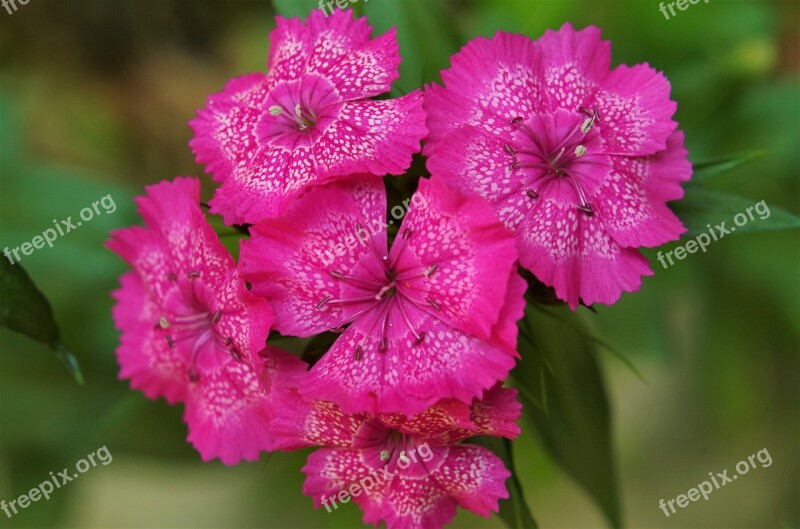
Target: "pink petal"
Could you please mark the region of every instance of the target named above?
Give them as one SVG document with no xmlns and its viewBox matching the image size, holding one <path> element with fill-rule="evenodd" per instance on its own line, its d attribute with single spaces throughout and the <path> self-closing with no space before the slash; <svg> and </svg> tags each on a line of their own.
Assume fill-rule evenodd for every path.
<svg viewBox="0 0 800 529">
<path fill-rule="evenodd" d="M 517 389 L 503 388 L 500 382 L 493 387 L 485 392 L 482 398 L 474 401 L 470 409 L 470 419 L 474 426 L 474 431 L 470 436 L 485 435 L 514 439 L 522 432 L 516 422 L 521 415 L 522 406 L 518 400 L 518 393 Z"/>
<path fill-rule="evenodd" d="M 461 433 L 474 431 L 475 427 L 470 418 L 471 406 L 458 400 L 445 399 L 428 408 L 422 412 L 408 419 L 403 416 L 397 416 L 402 418 L 398 420 L 396 428 L 404 434 L 423 438 L 437 446 L 451 444 L 468 436 L 459 437 Z"/>
<path fill-rule="evenodd" d="M 275 437 L 275 448 L 283 450 L 292 450 L 309 446 L 321 446 L 347 448 L 352 446 L 353 439 L 360 426 L 366 419 L 366 415 L 346 415 L 336 403 L 303 399 L 296 390 L 278 394 L 274 403 L 275 414 L 271 421 L 270 428 Z M 306 377 L 303 384 L 309 384 Z"/>
<path fill-rule="evenodd" d="M 504 483 L 511 474 L 504 466 L 502 461 L 489 450 L 481 446 L 469 445 L 457 445 L 451 447 L 442 465 L 432 474 L 432 478 L 443 491 L 458 502 L 460 506 L 477 514 L 488 518 L 492 512 L 499 512 L 499 499 L 504 499 L 510 497 Z"/>
<path fill-rule="evenodd" d="M 661 163 L 659 158 L 645 159 L 621 157 L 613 157 L 614 167 L 610 175 L 601 188 L 595 201 L 597 212 L 605 228 L 618 244 L 625 247 L 654 247 L 679 238 L 686 230 L 681 222 L 663 202 L 651 200 L 646 189 L 646 182 L 655 170 L 653 166 Z"/>
<path fill-rule="evenodd" d="M 512 233 L 499 222 L 490 204 L 481 198 L 460 194 L 436 179 L 422 179 L 400 231 L 411 231 L 407 250 L 403 251 L 397 265 L 398 270 L 408 270 L 436 265 L 436 269 L 425 281 L 425 291 L 419 294 L 422 303 L 427 298 L 434 299 L 437 309 L 431 309 L 437 317 L 455 328 L 479 338 L 488 338 L 501 310 L 505 304 L 509 278 L 514 273 L 517 256 Z M 394 257 L 398 250 L 396 241 L 389 258 Z"/>
<path fill-rule="evenodd" d="M 517 401 L 517 390 L 502 388 L 502 384 L 498 383 L 484 393 L 482 399 L 474 399 L 470 407 L 458 401 L 445 400 L 406 421 L 399 421 L 398 430 L 405 434 L 422 437 L 433 446 L 453 444 L 467 438 L 479 435 L 488 435 L 513 439 L 520 434 L 520 428 L 515 424 L 521 413 L 521 404 Z"/>
<path fill-rule="evenodd" d="M 252 284 L 252 291 L 268 300 L 274 309 L 276 318 L 275 328 L 284 335 L 309 336 L 337 327 L 352 314 L 353 307 L 330 307 L 324 311 L 316 308 L 325 297 L 340 298 L 348 293 L 348 286 L 332 277 L 331 272 L 357 273 L 374 260 L 369 244 L 362 244 L 361 240 L 371 239 L 377 248 L 386 248 L 385 218 L 386 214 L 386 194 L 382 182 L 367 179 L 359 181 L 337 183 L 312 189 L 279 219 L 266 220 L 253 227 L 250 241 L 243 243 L 240 261 L 240 271 L 243 277 Z M 370 232 L 360 234 L 356 228 L 359 224 Z"/>
<path fill-rule="evenodd" d="M 417 332 L 426 334 L 420 344 L 396 310 L 389 319 L 387 348 L 384 352 L 380 347 L 381 335 L 376 330 L 380 315 L 370 320 L 358 320 L 349 327 L 310 371 L 308 383 L 299 391 L 307 398 L 337 402 L 346 413 L 365 411 L 371 413 L 415 415 L 443 398 L 452 398 L 469 403 L 499 379 L 504 378 L 514 363 L 515 352 L 504 350 L 453 328 L 419 310 L 407 308 L 409 317 Z M 355 352 L 360 345 L 361 352 L 357 361 Z"/>
<path fill-rule="evenodd" d="M 142 391 L 148 398 L 153 399 L 163 396 L 170 404 L 185 401 L 187 393 L 186 388 L 187 366 L 185 358 L 175 349 L 170 348 L 165 340 L 154 332 L 153 322 L 157 321 L 160 313 L 159 308 L 148 295 L 147 288 L 139 275 L 134 272 L 129 272 L 120 277 L 121 288 L 114 292 L 115 305 L 112 311 L 115 326 L 122 331 L 120 343 L 116 353 L 120 368 L 119 379 L 130 379 L 132 388 Z"/>
<path fill-rule="evenodd" d="M 304 192 L 307 186 L 317 182 L 312 151 L 307 147 L 299 147 L 289 150 L 282 146 L 262 147 L 253 156 L 250 164 L 244 169 L 238 171 L 224 182 L 210 201 L 211 212 L 221 214 L 226 224 L 248 224 L 282 214 L 292 201 Z"/>
<path fill-rule="evenodd" d="M 491 341 L 503 348 L 509 350 L 516 350 L 517 346 L 518 329 L 517 322 L 523 317 L 526 304 L 525 295 L 528 286 L 527 283 L 518 273 L 514 272 L 510 278 L 505 303 L 499 315 L 497 322 L 493 328 Z"/>
<path fill-rule="evenodd" d="M 218 457 L 226 465 L 236 464 L 243 459 L 250 461 L 257 460 L 261 451 L 272 450 L 273 439 L 268 426 L 270 417 L 269 402 L 263 391 L 258 372 L 247 362 L 230 359 L 222 364 L 216 371 L 204 370 L 199 381 L 191 387 L 191 393 L 186 403 L 184 419 L 190 429 L 187 440 L 193 444 L 205 462 Z"/>
<path fill-rule="evenodd" d="M 599 129 L 605 141 L 606 152 L 630 155 L 649 155 L 665 149 L 667 139 L 675 130 L 678 124 L 671 119 L 677 107 L 676 103 L 670 100 L 670 85 L 664 75 L 645 64 L 632 66 L 621 65 L 611 72 L 596 95 L 595 102 L 601 118 Z"/>
<path fill-rule="evenodd" d="M 612 304 L 618 300 L 622 291 L 635 291 L 641 286 L 641 276 L 653 274 L 644 258 L 636 249 L 620 247 L 606 231 L 599 216 L 589 217 L 579 212 L 574 206 L 561 205 L 548 201 L 542 201 L 520 226 L 518 239 L 521 265 L 531 270 L 542 283 L 555 288 L 558 297 L 568 302 L 571 308 L 575 309 L 581 300 L 588 305 L 595 303 Z"/>
<path fill-rule="evenodd" d="M 210 96 L 206 107 L 198 111 L 198 117 L 189 123 L 196 136 L 189 143 L 198 163 L 204 165 L 215 181 L 222 182 L 227 180 L 237 171 L 241 172 L 250 164 L 259 148 L 255 128 L 264 111 L 263 106 L 268 90 L 266 75 L 259 73 L 253 73 L 231 80 L 222 92 Z"/>
<path fill-rule="evenodd" d="M 365 98 L 389 91 L 393 81 L 397 79 L 400 59 L 395 29 L 375 39 L 369 39 L 372 29 L 367 23 L 366 18 L 354 19 L 351 12 L 338 10 L 326 17 L 319 10 L 312 10 L 306 28 L 296 19 L 289 20 L 277 17 L 278 24 L 271 36 L 272 47 L 269 63 L 271 87 L 282 81 L 291 80 L 306 72 L 319 73 L 334 82 L 343 99 Z"/>
<path fill-rule="evenodd" d="M 425 109 L 429 116 L 428 125 L 430 131 L 425 152 L 437 146 L 448 132 L 465 124 L 481 127 L 487 131 L 500 134 L 511 130 L 507 120 L 520 115 L 530 116 L 541 109 L 539 100 L 543 91 L 538 69 L 540 62 L 539 51 L 528 37 L 503 32 L 499 32 L 491 39 L 479 37 L 471 41 L 451 58 L 452 68 L 442 71 L 442 79 L 446 88 L 435 85 L 425 88 Z M 520 92 L 527 97 L 519 97 Z"/>
<path fill-rule="evenodd" d="M 504 149 L 504 145 L 510 143 L 510 137 L 487 134 L 477 127 L 467 125 L 450 133 L 430 155 L 427 162 L 427 166 L 434 179 L 440 178 L 454 188 L 465 194 L 476 194 L 485 198 L 492 203 L 499 218 L 509 229 L 515 229 L 529 210 L 534 206 L 534 202 L 526 195 L 522 179 L 509 169 L 511 159 Z"/>
<path fill-rule="evenodd" d="M 410 166 L 412 155 L 420 150 L 420 142 L 426 135 L 425 114 L 422 108 L 422 95 L 419 90 L 398 98 L 382 100 L 362 100 L 345 103 L 338 119 L 329 126 L 314 147 L 314 153 L 321 174 L 328 176 L 356 173 L 369 173 L 377 175 L 392 174 L 401 174 Z"/>
<path fill-rule="evenodd" d="M 559 31 L 548 30 L 535 44 L 540 51 L 542 59 L 542 73 L 547 87 L 542 91 L 542 100 L 551 111 L 559 107 L 573 112 L 580 106 L 588 106 L 595 92 L 608 74 L 610 67 L 610 42 L 601 40 L 601 30 L 592 26 L 576 32 L 569 23 L 565 23 Z"/>
<path fill-rule="evenodd" d="M 364 462 L 361 450 L 337 448 L 322 448 L 310 454 L 307 462 L 302 470 L 307 476 L 303 486 L 303 493 L 313 498 L 315 509 L 323 505 L 323 499 L 327 499 L 328 509 L 338 508 L 338 501 L 337 497 L 340 491 L 347 490 L 351 485 L 363 480 L 365 485 L 369 485 L 368 477 L 372 482 L 376 481 L 375 476 L 380 474 L 373 474 L 373 468 Z"/>
<path fill-rule="evenodd" d="M 683 199 L 684 191 L 681 184 L 691 178 L 693 170 L 691 162 L 687 158 L 688 153 L 684 146 L 684 132 L 676 131 L 667 138 L 667 149 L 645 159 L 635 158 L 628 158 L 632 165 L 641 164 L 646 165 L 648 169 L 647 173 L 648 177 L 644 181 L 648 196 L 653 202 L 663 202 Z"/>
</svg>

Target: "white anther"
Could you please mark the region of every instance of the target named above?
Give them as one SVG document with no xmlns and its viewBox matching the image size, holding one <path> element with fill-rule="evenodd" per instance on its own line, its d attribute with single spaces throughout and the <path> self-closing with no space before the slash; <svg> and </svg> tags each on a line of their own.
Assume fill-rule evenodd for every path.
<svg viewBox="0 0 800 529">
<path fill-rule="evenodd" d="M 587 149 L 582 145 L 578 145 L 575 149 L 575 154 L 577 157 L 581 157 L 585 155 L 587 151 Z"/>
<path fill-rule="evenodd" d="M 269 113 L 274 116 L 280 115 L 282 112 L 282 107 L 275 105 L 277 106 L 271 106 L 269 109 Z"/>
</svg>

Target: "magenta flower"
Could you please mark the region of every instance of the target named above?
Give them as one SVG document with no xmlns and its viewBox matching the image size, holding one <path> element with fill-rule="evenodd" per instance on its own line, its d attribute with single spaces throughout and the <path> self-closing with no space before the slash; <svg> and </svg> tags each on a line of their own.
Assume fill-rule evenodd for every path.
<svg viewBox="0 0 800 529">
<path fill-rule="evenodd" d="M 283 385 L 305 373 L 305 364 L 289 354 L 274 348 L 265 349 L 267 336 L 274 317 L 267 303 L 249 292 L 236 272 L 235 263 L 205 220 L 199 207 L 200 185 L 197 179 L 179 178 L 147 187 L 147 196 L 136 199 L 146 226 L 115 230 L 107 246 L 134 268 L 121 277 L 121 288 L 115 292 L 114 323 L 123 332 L 117 355 L 121 367 L 120 378 L 130 380 L 132 388 L 141 390 L 148 398 L 164 397 L 169 403 L 185 402 L 184 420 L 189 428 L 188 439 L 206 461 L 218 457 L 226 464 L 256 459 L 260 451 L 272 449 L 272 436 L 266 428 L 270 415 L 271 386 Z"/>
<path fill-rule="evenodd" d="M 266 298 L 276 312 L 275 327 L 281 334 L 306 337 L 330 330 L 344 332 L 315 366 L 301 391 L 307 398 L 335 402 L 346 412 L 399 413 L 412 416 L 445 397 L 469 402 L 507 374 L 516 357 L 516 322 L 523 312 L 525 283 L 516 272 L 516 253 L 512 234 L 498 221 L 489 204 L 479 197 L 466 197 L 434 181 L 421 180 L 391 251 L 387 251 L 386 194 L 382 183 L 372 179 L 353 182 L 340 182 L 313 189 L 297 201 L 281 218 L 264 221 L 253 227 L 251 240 L 243 244 L 240 262 L 242 276 L 252 284 L 253 292 Z"/>
<path fill-rule="evenodd" d="M 618 300 L 621 292 L 638 290 L 643 275 L 652 275 L 648 262 L 636 248 L 656 246 L 677 238 L 686 230 L 665 203 L 682 197 L 681 182 L 688 180 L 692 172 L 683 144 L 684 138 L 672 118 L 676 105 L 669 99 L 669 81 L 647 65 L 622 66 L 610 71 L 610 44 L 601 40 L 598 28 L 575 31 L 568 23 L 557 32 L 549 31 L 535 43 L 523 36 L 499 32 L 493 39 L 476 38 L 452 58 L 452 68 L 441 73 L 445 87 L 432 86 L 425 92 L 430 134 L 425 148 L 431 172 L 459 190 L 476 193 L 490 200 L 504 223 L 515 231 L 521 263 L 574 308 L 581 302 L 611 304 Z"/>
<path fill-rule="evenodd" d="M 438 529 L 452 521 L 457 505 L 488 518 L 493 511 L 498 512 L 498 499 L 509 497 L 504 482 L 510 475 L 500 459 L 484 447 L 459 442 L 470 437 L 482 435 L 514 438 L 521 432 L 515 422 L 522 408 L 516 399 L 516 390 L 501 388 L 499 384 L 486 392 L 483 400 L 476 400 L 470 405 L 454 400 L 444 400 L 411 418 L 394 415 L 381 415 L 373 418 L 367 414 L 346 415 L 336 404 L 319 401 L 310 403 L 288 393 L 281 397 L 279 410 L 272 425 L 276 438 L 276 446 L 286 450 L 312 446 L 324 447 L 311 454 L 303 471 L 307 475 L 303 493 L 312 496 L 316 509 L 323 505 L 329 512 L 351 499 L 364 510 L 364 522 L 379 525 L 383 519 L 389 529 Z"/>
<path fill-rule="evenodd" d="M 400 58 L 394 29 L 375 39 L 370 39 L 371 29 L 364 18 L 353 20 L 351 12 L 337 11 L 327 18 L 314 9 L 305 27 L 300 20 L 277 17 L 277 28 L 272 32 L 268 74 L 255 73 L 232 80 L 221 93 L 211 96 L 207 105 L 190 124 L 196 135 L 190 144 L 197 158 L 222 185 L 210 203 L 212 212 L 220 213 L 227 223 L 252 223 L 263 218 L 280 215 L 292 201 L 311 186 L 355 173 L 379 175 L 404 173 L 426 132 L 421 92 L 417 91 L 396 99 L 372 100 L 367 98 L 387 92 L 398 75 Z"/>
</svg>

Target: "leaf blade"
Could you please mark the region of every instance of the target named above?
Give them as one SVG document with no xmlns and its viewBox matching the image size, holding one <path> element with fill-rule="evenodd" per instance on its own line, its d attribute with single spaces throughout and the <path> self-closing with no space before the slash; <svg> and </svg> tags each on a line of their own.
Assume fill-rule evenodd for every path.
<svg viewBox="0 0 800 529">
<path fill-rule="evenodd" d="M 771 231 L 800 228 L 800 217 L 779 208 L 771 207 L 764 201 L 755 202 L 748 198 L 698 186 L 699 187 L 688 187 L 682 200 L 669 204 L 672 210 L 686 226 L 689 232 L 683 238 L 694 236 L 702 232 L 706 232 L 709 225 L 714 226 L 724 221 L 730 226 L 734 221 L 734 217 L 738 214 L 744 214 L 747 220 L 744 224 L 733 226 L 736 233 L 744 233 L 766 231 Z M 762 217 L 759 211 L 754 211 L 760 214 L 751 220 L 747 213 L 747 208 L 753 209 L 762 203 L 767 217 Z"/>
<path fill-rule="evenodd" d="M 749 164 L 766 156 L 768 152 L 760 150 L 710 159 L 693 164 L 693 174 L 692 178 L 686 185 L 692 185 L 709 180 L 715 177 L 732 171 L 741 166 Z"/>
<path fill-rule="evenodd" d="M 612 527 L 621 527 L 621 519 L 610 427 L 611 415 L 604 383 L 596 359 L 595 344 L 588 341 L 560 318 L 553 316 L 563 312 L 568 317 L 565 307 L 549 308 L 528 304 L 524 320 L 535 331 L 530 343 L 521 342 L 520 351 L 522 358 L 513 372 L 514 379 L 525 386 L 529 393 L 546 395 L 547 401 L 546 411 L 530 406 L 523 409 L 523 414 L 530 419 L 549 454 L 594 500 L 601 509 Z"/>
<path fill-rule="evenodd" d="M 55 352 L 57 356 L 66 366 L 78 383 L 83 384 L 83 378 L 77 360 L 63 345 L 60 340 L 60 331 L 54 319 L 50 304 L 44 295 L 33 282 L 20 263 L 12 264 L 6 259 L 0 259 L 0 325 L 27 336 L 48 346 Z"/>
</svg>

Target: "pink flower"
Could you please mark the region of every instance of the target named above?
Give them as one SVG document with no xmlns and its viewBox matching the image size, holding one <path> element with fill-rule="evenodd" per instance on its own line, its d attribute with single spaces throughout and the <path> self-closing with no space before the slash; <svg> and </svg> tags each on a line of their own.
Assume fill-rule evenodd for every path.
<svg viewBox="0 0 800 529">
<path fill-rule="evenodd" d="M 535 43 L 523 36 L 499 32 L 493 39 L 476 38 L 452 58 L 452 68 L 441 73 L 445 87 L 433 86 L 425 91 L 430 133 L 425 149 L 430 171 L 460 190 L 476 193 L 490 200 L 504 223 L 515 231 L 521 264 L 549 286 L 574 309 L 581 302 L 611 304 L 618 300 L 621 292 L 638 290 L 643 275 L 652 275 L 648 262 L 636 248 L 656 246 L 677 238 L 686 230 L 665 204 L 682 197 L 681 182 L 688 180 L 692 172 L 677 124 L 671 119 L 677 105 L 669 99 L 669 84 L 663 75 L 646 65 L 610 67 L 610 44 L 601 40 L 597 27 L 576 32 L 568 23 L 557 32 L 549 31 Z"/>
<path fill-rule="evenodd" d="M 227 223 L 252 223 L 263 218 L 280 215 L 292 201 L 311 186 L 355 173 L 378 175 L 404 173 L 426 132 L 421 93 L 417 91 L 396 99 L 372 100 L 367 98 L 387 92 L 398 75 L 400 58 L 394 29 L 375 39 L 370 39 L 371 29 L 364 18 L 353 20 L 351 12 L 337 11 L 327 18 L 317 10 L 313 10 L 305 27 L 298 19 L 277 18 L 277 28 L 272 32 L 268 74 L 255 73 L 232 80 L 221 93 L 211 96 L 207 105 L 190 124 L 196 135 L 190 144 L 197 158 L 222 185 L 210 203 L 212 212 L 221 213 Z"/>
<path fill-rule="evenodd" d="M 308 337 L 331 329 L 343 333 L 315 366 L 300 391 L 308 398 L 336 402 L 345 412 L 400 413 L 412 416 L 445 397 L 469 402 L 507 374 L 516 357 L 516 322 L 523 312 L 525 283 L 516 272 L 516 253 L 512 234 L 498 221 L 489 204 L 479 197 L 466 197 L 434 181 L 421 180 L 392 248 L 387 252 L 386 193 L 382 183 L 372 179 L 353 182 L 341 182 L 310 190 L 280 218 L 261 222 L 251 229 L 252 239 L 243 245 L 240 263 L 242 276 L 252 284 L 253 292 L 266 298 L 276 312 L 275 328 L 282 334 Z"/>
<path fill-rule="evenodd" d="M 307 475 L 303 492 L 313 497 L 315 508 L 322 506 L 331 511 L 350 498 L 364 510 L 364 522 L 378 525 L 383 519 L 389 529 L 438 529 L 451 522 L 458 505 L 485 517 L 498 510 L 498 499 L 509 497 L 504 482 L 510 475 L 500 459 L 485 447 L 458 443 L 467 438 L 480 435 L 514 438 L 521 432 L 515 422 L 522 408 L 516 399 L 516 390 L 502 388 L 498 385 L 486 392 L 483 400 L 476 400 L 470 405 L 454 400 L 444 400 L 411 418 L 395 415 L 382 415 L 372 418 L 366 414 L 347 415 L 334 403 L 318 401 L 309 403 L 287 393 L 280 401 L 281 406 L 272 426 L 276 436 L 276 445 L 284 449 L 295 449 L 308 446 L 324 447 L 311 454 L 303 471 Z"/>
<path fill-rule="evenodd" d="M 164 397 L 169 403 L 185 402 L 184 420 L 189 428 L 188 439 L 206 461 L 218 457 L 226 464 L 256 459 L 260 451 L 272 449 L 272 437 L 266 427 L 270 414 L 270 385 L 287 383 L 305 373 L 305 365 L 293 356 L 272 347 L 265 349 L 267 336 L 274 317 L 267 303 L 249 292 L 236 272 L 235 263 L 205 220 L 199 207 L 200 185 L 197 179 L 179 178 L 147 187 L 147 196 L 136 199 L 146 226 L 115 230 L 107 246 L 134 268 L 121 277 L 121 288 L 115 292 L 114 322 L 123 333 L 117 355 L 121 367 L 120 378 L 130 380 L 132 388 L 141 390 L 148 398 Z"/>
</svg>

